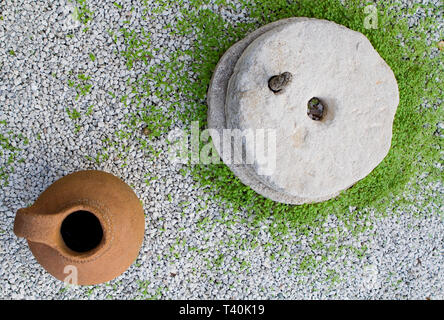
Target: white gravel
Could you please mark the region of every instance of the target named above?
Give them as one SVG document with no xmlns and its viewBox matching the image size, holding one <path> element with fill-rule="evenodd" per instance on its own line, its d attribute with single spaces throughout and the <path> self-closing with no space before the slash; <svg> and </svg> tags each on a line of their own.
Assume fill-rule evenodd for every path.
<svg viewBox="0 0 444 320">
<path fill-rule="evenodd" d="M 70 6 L 66 1 L 4 0 L 0 5 L 0 104 L 0 132 L 13 145 L 20 148 L 13 164 L 7 164 L 11 152 L 0 153 L 0 165 L 9 172 L 9 184 L 0 189 L 0 299 L 144 299 L 148 298 L 177 299 L 206 298 L 222 299 L 241 298 L 278 299 L 352 298 L 367 299 L 444 299 L 444 245 L 443 182 L 428 183 L 419 176 L 419 190 L 406 193 L 414 204 L 387 211 L 385 218 L 368 209 L 370 219 L 361 220 L 374 228 L 356 236 L 331 216 L 325 226 L 334 234 L 338 229 L 337 240 L 328 240 L 328 235 L 315 230 L 308 236 L 291 234 L 286 238 L 283 258 L 273 259 L 273 255 L 281 250 L 280 245 L 268 246 L 270 235 L 264 229 L 254 238 L 247 224 L 239 222 L 229 225 L 216 222 L 201 229 L 199 222 L 205 217 L 218 220 L 223 213 L 233 213 L 225 205 L 209 199 L 208 193 L 196 186 L 192 178 L 181 174 L 181 165 L 172 165 L 167 158 L 167 143 L 164 137 L 149 144 L 161 154 L 152 161 L 152 153 L 140 149 L 134 138 L 121 141 L 115 136 L 133 106 L 126 108 L 119 98 L 131 93 L 126 81 L 146 71 L 141 64 L 129 71 L 122 56 L 115 52 L 123 49 L 123 42 L 114 42 L 108 31 L 117 32 L 127 18 L 135 31 L 143 28 L 152 34 L 152 46 L 170 51 L 189 47 L 190 39 L 170 36 L 162 27 L 174 21 L 176 8 L 143 21 L 139 1 L 118 1 L 124 8 L 119 10 L 111 1 L 87 1 L 95 16 L 86 32 L 81 30 L 85 27 L 71 20 Z M 98 169 L 113 173 L 131 185 L 144 203 L 147 223 L 145 240 L 139 258 L 128 271 L 110 283 L 92 287 L 67 287 L 47 274 L 30 253 L 25 240 L 16 238 L 12 230 L 16 210 L 32 203 L 45 188 L 64 175 L 82 169 Z M 321 260 L 321 253 L 312 250 L 312 244 L 317 236 L 338 249 L 314 272 L 291 269 L 309 255 Z M 90 76 L 91 92 L 77 100 L 75 90 L 67 85 L 80 72 Z M 98 164 L 85 156 L 94 157 L 108 147 L 109 158 Z M 246 19 L 227 10 L 221 13 L 231 22 Z M 73 122 L 68 115 L 66 108 L 80 110 L 81 118 Z M 412 25 L 428 12 L 420 11 L 409 19 Z M 167 59 L 161 51 L 150 63 L 154 64 Z M 354 252 L 365 247 L 369 248 L 361 259 Z M 242 246 L 242 240 L 248 243 L 257 240 L 258 247 Z M 120 142 L 112 149 L 105 139 Z M 211 263 L 221 256 L 221 264 L 210 267 Z M 122 151 L 127 157 L 126 162 L 118 157 Z M 234 213 L 239 221 L 245 216 L 241 213 Z M 399 1 L 399 5 L 411 4 L 411 1 Z M 91 52 L 96 58 L 94 62 L 88 57 Z M 74 33 L 73 39 L 66 36 L 67 32 Z M 157 177 L 148 184 L 145 180 Z M 28 145 L 23 137 L 30 139 Z M 151 97 L 153 104 L 158 99 Z M 87 114 L 90 105 L 94 108 Z"/>
</svg>

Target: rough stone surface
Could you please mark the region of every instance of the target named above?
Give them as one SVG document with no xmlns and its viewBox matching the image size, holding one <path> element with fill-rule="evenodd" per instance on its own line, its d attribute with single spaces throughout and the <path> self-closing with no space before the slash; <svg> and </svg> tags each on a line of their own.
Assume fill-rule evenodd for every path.
<svg viewBox="0 0 444 320">
<path fill-rule="evenodd" d="M 227 93 L 228 82 L 233 73 L 236 63 L 246 48 L 256 39 L 261 35 L 277 27 L 291 22 L 307 20 L 307 18 L 290 18 L 277 21 L 266 25 L 256 30 L 232 46 L 222 57 L 219 61 L 215 69 L 209 88 L 207 96 L 208 110 L 208 127 L 215 131 L 211 133 L 214 142 L 215 134 L 222 137 L 224 128 L 226 130 L 225 101 Z M 254 172 L 250 172 L 244 165 L 232 163 L 227 159 L 220 145 L 215 144 L 217 151 L 226 164 L 244 184 L 249 186 L 258 193 L 275 201 L 293 203 L 293 198 L 277 191 L 262 183 Z"/>
<path fill-rule="evenodd" d="M 246 165 L 249 171 L 257 174 L 260 180 L 269 187 L 293 198 L 292 203 L 306 203 L 323 201 L 332 198 L 369 174 L 386 157 L 391 145 L 392 125 L 399 101 L 397 82 L 391 69 L 379 55 L 364 35 L 329 21 L 313 19 L 295 21 L 276 27 L 257 38 L 246 49 L 236 64 L 234 72 L 229 82 L 225 107 L 227 120 L 227 128 L 244 130 L 273 129 L 276 133 L 276 168 L 271 175 L 258 175 L 262 165 L 256 163 Z M 314 96 L 318 97 L 329 106 L 322 121 L 314 121 L 307 116 L 307 103 Z M 290 71 L 294 78 L 278 96 L 268 88 L 268 81 L 272 76 Z M 245 142 L 243 148 L 250 157 L 256 158 L 254 144 Z"/>
</svg>

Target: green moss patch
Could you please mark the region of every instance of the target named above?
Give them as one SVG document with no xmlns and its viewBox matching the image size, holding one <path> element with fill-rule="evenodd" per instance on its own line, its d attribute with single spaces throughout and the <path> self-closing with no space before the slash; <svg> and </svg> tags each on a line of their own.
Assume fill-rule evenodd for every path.
<svg viewBox="0 0 444 320">
<path fill-rule="evenodd" d="M 16 134 L 8 128 L 8 123 L 3 119 L 0 123 L 0 186 L 5 186 L 9 184 L 9 178 L 10 174 L 14 172 L 14 165 L 18 162 L 24 162 L 24 158 L 19 158 L 23 148 L 29 144 L 29 139 L 22 134 L 23 133 Z"/>
</svg>

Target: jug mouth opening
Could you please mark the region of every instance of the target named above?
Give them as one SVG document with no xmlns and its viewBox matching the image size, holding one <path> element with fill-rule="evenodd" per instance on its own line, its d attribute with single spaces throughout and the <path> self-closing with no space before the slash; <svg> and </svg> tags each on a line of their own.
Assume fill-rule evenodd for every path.
<svg viewBox="0 0 444 320">
<path fill-rule="evenodd" d="M 96 252 L 103 244 L 104 236 L 104 230 L 100 219 L 92 212 L 86 209 L 79 209 L 68 214 L 63 221 L 60 228 L 60 234 L 67 249 L 75 255 L 89 255 L 88 253 Z"/>
</svg>

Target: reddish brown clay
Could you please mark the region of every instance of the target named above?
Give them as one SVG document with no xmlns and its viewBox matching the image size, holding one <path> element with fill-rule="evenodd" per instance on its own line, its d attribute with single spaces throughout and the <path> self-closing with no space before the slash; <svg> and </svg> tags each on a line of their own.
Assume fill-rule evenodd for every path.
<svg viewBox="0 0 444 320">
<path fill-rule="evenodd" d="M 33 254 L 39 263 L 50 273 L 59 280 L 72 282 L 81 285 L 91 285 L 109 281 L 123 273 L 134 261 L 137 257 L 143 240 L 145 223 L 143 209 L 141 203 L 130 187 L 117 177 L 101 171 L 80 171 L 67 176 L 57 181 L 46 190 L 40 196 L 31 207 L 18 210 L 15 221 L 14 231 L 17 236 L 26 238 Z"/>
</svg>

